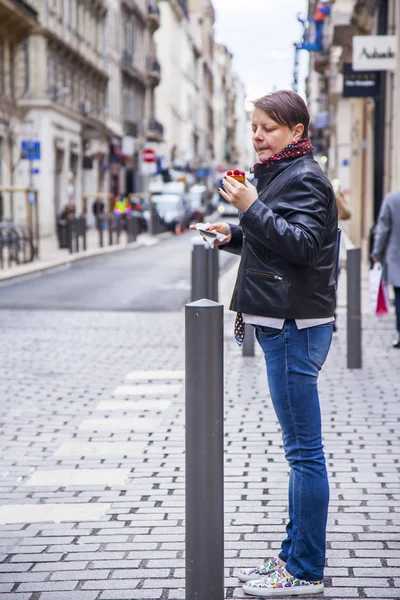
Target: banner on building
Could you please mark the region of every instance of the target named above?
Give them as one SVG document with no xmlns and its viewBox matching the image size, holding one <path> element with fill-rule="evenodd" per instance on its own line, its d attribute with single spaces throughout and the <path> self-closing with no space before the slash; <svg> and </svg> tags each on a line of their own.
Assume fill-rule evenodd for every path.
<svg viewBox="0 0 400 600">
<path fill-rule="evenodd" d="M 343 97 L 347 98 L 352 97 L 376 97 L 378 93 L 377 75 L 377 71 L 354 71 L 351 63 L 343 63 Z"/>
<path fill-rule="evenodd" d="M 353 71 L 383 71 L 396 69 L 396 36 L 382 35 L 376 36 L 353 36 Z"/>
</svg>

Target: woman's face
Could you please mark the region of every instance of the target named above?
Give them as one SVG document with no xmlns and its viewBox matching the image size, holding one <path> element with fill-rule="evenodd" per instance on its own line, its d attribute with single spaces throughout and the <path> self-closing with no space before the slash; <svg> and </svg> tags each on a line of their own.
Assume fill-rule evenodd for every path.
<svg viewBox="0 0 400 600">
<path fill-rule="evenodd" d="M 300 139 L 304 130 L 303 125 L 299 124 L 292 130 L 288 127 L 280 124 L 275 121 L 263 111 L 256 108 L 253 113 L 252 117 L 253 143 L 254 148 L 261 163 L 283 149 L 289 144 Z"/>
</svg>

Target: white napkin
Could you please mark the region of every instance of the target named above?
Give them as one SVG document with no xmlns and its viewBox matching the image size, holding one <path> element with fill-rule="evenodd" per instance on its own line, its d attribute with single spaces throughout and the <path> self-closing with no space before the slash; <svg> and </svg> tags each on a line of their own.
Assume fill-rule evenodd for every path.
<svg viewBox="0 0 400 600">
<path fill-rule="evenodd" d="M 207 223 L 196 223 L 196 228 L 199 232 L 201 236 L 205 239 L 211 248 L 213 248 L 216 240 L 223 242 L 228 237 L 223 234 L 216 231 L 207 231 L 207 228 L 211 225 L 208 221 Z"/>
</svg>

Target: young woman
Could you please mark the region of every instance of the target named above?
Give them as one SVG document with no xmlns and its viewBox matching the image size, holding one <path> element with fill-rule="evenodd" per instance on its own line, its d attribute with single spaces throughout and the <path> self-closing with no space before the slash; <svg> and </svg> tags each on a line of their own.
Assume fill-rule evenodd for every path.
<svg viewBox="0 0 400 600">
<path fill-rule="evenodd" d="M 337 208 L 331 184 L 312 156 L 312 146 L 308 137 L 309 113 L 301 97 L 291 91 L 276 91 L 254 102 L 252 122 L 254 147 L 260 161 L 255 167 L 256 187 L 247 181 L 241 183 L 227 175 L 218 193 L 239 210 L 240 224 L 215 223 L 209 227 L 229 236 L 220 249 L 242 255 L 230 309 L 236 311 L 235 336 L 240 345 L 244 336 L 244 323 L 251 323 L 265 356 L 270 394 L 281 427 L 285 454 L 290 467 L 289 488 L 289 511 L 285 537 L 278 556 L 267 558 L 261 566 L 242 570 L 238 575 L 246 594 L 263 597 L 322 593 L 323 589 L 329 488 L 321 432 L 321 420 L 317 380 L 330 348 L 334 318 L 338 227 Z"/>
</svg>

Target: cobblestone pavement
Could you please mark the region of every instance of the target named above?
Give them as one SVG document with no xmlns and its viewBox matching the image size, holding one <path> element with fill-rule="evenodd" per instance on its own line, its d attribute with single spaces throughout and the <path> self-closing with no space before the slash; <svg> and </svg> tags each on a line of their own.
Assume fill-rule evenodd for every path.
<svg viewBox="0 0 400 600">
<path fill-rule="evenodd" d="M 63 600 L 184 599 L 184 394 L 182 376 L 184 353 L 184 312 L 163 314 L 152 313 L 38 312 L 4 310 L 0 312 L 1 344 L 0 404 L 1 411 L 0 530 L 0 600 Z M 394 320 L 378 321 L 364 318 L 364 369 L 347 371 L 343 317 L 321 380 L 325 446 L 330 471 L 331 493 L 325 597 L 334 600 L 353 598 L 400 598 L 399 472 L 400 352 L 390 348 Z M 231 337 L 233 316 L 227 313 L 225 330 L 226 454 L 225 485 L 226 526 L 225 567 L 226 598 L 244 598 L 234 572 L 237 567 L 249 566 L 276 552 L 283 534 L 286 512 L 287 474 L 278 427 L 268 394 L 262 356 L 257 348 L 255 358 L 244 358 Z M 164 383 L 143 371 L 166 370 Z"/>
</svg>

